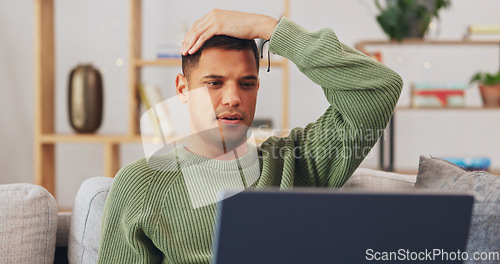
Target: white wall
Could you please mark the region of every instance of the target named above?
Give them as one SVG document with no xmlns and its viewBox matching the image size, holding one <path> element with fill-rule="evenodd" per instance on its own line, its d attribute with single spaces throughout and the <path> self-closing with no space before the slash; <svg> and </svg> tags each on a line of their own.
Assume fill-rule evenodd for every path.
<svg viewBox="0 0 500 264">
<path fill-rule="evenodd" d="M 33 5 L 31 1 L 12 1 L 0 0 L 0 96 L 1 100 L 0 109 L 0 183 L 33 182 L 33 151 L 34 147 L 33 142 L 33 106 L 34 100 L 33 93 L 34 89 L 33 46 Z"/>
<path fill-rule="evenodd" d="M 126 117 L 128 76 L 128 2 L 113 0 L 56 0 L 56 131 L 62 133 L 71 133 L 66 110 L 66 84 L 69 71 L 79 63 L 89 62 L 104 70 L 105 110 L 103 124 L 98 133 L 125 133 L 128 121 Z M 33 182 L 33 120 L 34 60 L 33 1 L 16 1 L 0 0 L 0 73 L 2 102 L 0 116 L 0 183 Z M 498 135 L 500 116 L 498 112 L 430 112 L 397 112 L 396 168 L 400 170 L 416 170 L 419 154 L 448 155 L 483 155 L 493 157 L 493 167 L 500 169 L 499 142 Z M 475 70 L 496 70 L 499 66 L 499 47 L 408 47 L 396 48 L 383 48 L 385 62 L 403 76 L 406 84 L 399 105 L 409 105 L 409 84 L 414 81 L 466 81 Z M 199 17 L 215 7 L 262 13 L 277 17 L 281 15 L 282 1 L 246 1 L 210 0 L 184 1 L 144 0 L 144 57 L 153 58 L 158 44 L 164 44 L 175 38 L 181 21 L 191 24 Z M 375 21 L 376 9 L 372 0 L 317 0 L 307 1 L 291 0 L 291 18 L 308 29 L 333 28 L 341 40 L 350 45 L 364 39 L 387 39 Z M 103 148 L 99 145 L 59 144 L 57 148 L 58 201 L 61 207 L 70 207 L 79 184 L 88 177 L 102 175 L 103 167 L 102 160 Z M 500 23 L 500 18 L 496 11 L 500 9 L 500 2 L 493 0 L 453 0 L 453 7 L 442 12 L 439 39 L 460 39 L 469 23 Z M 291 126 L 303 126 L 315 120 L 328 106 L 320 89 L 305 77 L 292 64 L 290 85 L 291 101 Z M 274 118 L 279 128 L 280 77 L 281 69 L 272 68 L 270 73 L 261 72 L 262 85 L 256 116 Z M 153 67 L 143 70 L 144 81 L 159 83 L 166 98 L 174 95 L 173 77 L 180 70 Z M 142 157 L 141 145 L 129 144 L 122 147 L 122 165 Z M 477 90 L 474 86 L 468 91 L 467 104 L 479 105 Z M 362 166 L 377 167 L 377 155 L 374 153 Z M 425 62 L 431 63 L 431 69 L 422 68 Z M 125 62 L 120 67 L 116 63 L 120 58 Z"/>
</svg>

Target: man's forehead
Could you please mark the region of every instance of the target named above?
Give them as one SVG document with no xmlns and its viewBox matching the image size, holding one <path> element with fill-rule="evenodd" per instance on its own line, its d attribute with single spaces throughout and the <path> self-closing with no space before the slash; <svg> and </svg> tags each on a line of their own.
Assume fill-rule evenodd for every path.
<svg viewBox="0 0 500 264">
<path fill-rule="evenodd" d="M 203 79 L 223 79 L 227 77 L 227 76 L 222 75 L 214 74 L 209 73 L 201 77 Z M 250 75 L 245 75 L 240 77 L 240 79 L 247 80 L 257 80 L 258 78 L 259 77 L 253 74 L 248 74 Z"/>
<path fill-rule="evenodd" d="M 232 71 L 237 71 L 254 72 L 254 74 L 258 75 L 258 71 L 256 63 L 255 57 L 252 51 L 247 49 L 243 50 L 229 50 L 218 48 L 210 48 L 203 50 L 198 64 L 195 70 L 198 69 L 203 71 L 205 70 L 209 70 L 211 74 L 218 74 L 223 75 L 223 72 Z"/>
</svg>

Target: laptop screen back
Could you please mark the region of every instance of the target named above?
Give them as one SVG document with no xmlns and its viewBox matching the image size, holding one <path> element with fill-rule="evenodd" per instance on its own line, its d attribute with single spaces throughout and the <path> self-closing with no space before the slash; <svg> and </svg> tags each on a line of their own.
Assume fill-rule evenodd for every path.
<svg viewBox="0 0 500 264">
<path fill-rule="evenodd" d="M 418 260 L 424 258 L 429 262 L 429 252 L 438 260 L 442 260 L 437 254 L 454 254 L 465 251 L 473 202 L 473 197 L 468 195 L 448 194 L 434 194 L 359 193 L 350 193 L 331 191 L 245 191 L 222 201 L 220 205 L 214 248 L 214 264 L 246 263 L 364 263 L 373 260 Z"/>
</svg>

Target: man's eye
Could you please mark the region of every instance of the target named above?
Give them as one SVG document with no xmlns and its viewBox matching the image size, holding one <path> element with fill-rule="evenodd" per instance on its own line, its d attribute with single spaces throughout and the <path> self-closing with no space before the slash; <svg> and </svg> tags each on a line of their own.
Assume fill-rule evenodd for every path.
<svg viewBox="0 0 500 264">
<path fill-rule="evenodd" d="M 255 83 L 251 82 L 247 83 L 242 83 L 240 84 L 242 88 L 246 89 L 250 89 L 254 87 L 255 87 Z"/>
<path fill-rule="evenodd" d="M 218 81 L 215 81 L 211 82 L 207 82 L 207 85 L 211 87 L 217 87 L 222 85 L 222 82 Z"/>
</svg>

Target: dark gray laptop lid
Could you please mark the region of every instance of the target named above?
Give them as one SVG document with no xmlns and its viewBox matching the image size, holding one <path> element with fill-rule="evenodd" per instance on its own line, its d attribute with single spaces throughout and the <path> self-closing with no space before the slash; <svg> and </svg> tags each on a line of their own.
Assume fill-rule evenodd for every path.
<svg viewBox="0 0 500 264">
<path fill-rule="evenodd" d="M 464 252 L 466 245 L 473 202 L 473 196 L 462 194 L 411 193 L 357 193 L 326 190 L 306 190 L 284 191 L 266 190 L 268 191 L 244 191 L 220 202 L 214 245 L 214 263 L 220 264 L 271 263 L 366 263 L 385 256 L 397 257 L 398 262 L 415 258 L 417 253 L 428 252 L 438 253 L 436 249 L 443 253 Z M 235 193 L 229 192 L 224 196 L 230 196 Z M 452 263 L 462 263 L 460 260 Z"/>
</svg>

